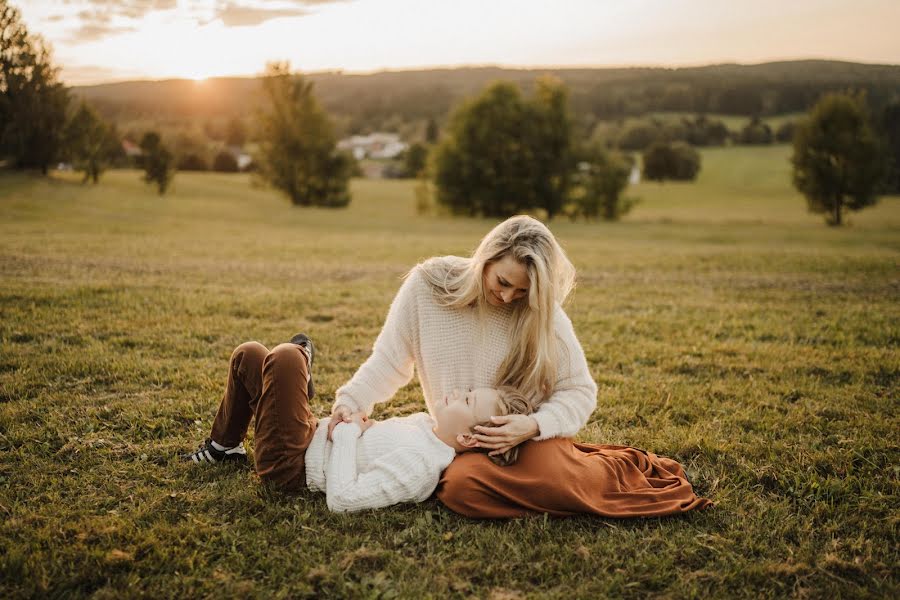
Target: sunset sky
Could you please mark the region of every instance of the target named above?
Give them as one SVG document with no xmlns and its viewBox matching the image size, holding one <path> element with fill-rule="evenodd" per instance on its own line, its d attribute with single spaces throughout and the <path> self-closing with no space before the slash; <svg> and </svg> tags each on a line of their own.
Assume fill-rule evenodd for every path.
<svg viewBox="0 0 900 600">
<path fill-rule="evenodd" d="M 62 80 L 71 85 L 129 79 L 192 78 L 260 74 L 268 60 L 289 60 L 294 69 L 315 71 L 339 69 L 352 72 L 457 65 L 550 66 L 695 65 L 728 62 L 753 63 L 786 59 L 823 58 L 900 65 L 900 0 L 329 0 L 13 0 L 30 31 L 41 35 L 53 45 L 55 63 L 62 67 Z"/>
</svg>

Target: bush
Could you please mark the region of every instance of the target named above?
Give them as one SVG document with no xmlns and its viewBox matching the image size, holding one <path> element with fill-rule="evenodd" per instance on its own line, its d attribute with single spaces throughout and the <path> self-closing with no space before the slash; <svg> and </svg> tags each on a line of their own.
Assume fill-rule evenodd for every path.
<svg viewBox="0 0 900 600">
<path fill-rule="evenodd" d="M 186 155 L 181 158 L 177 165 L 178 170 L 189 171 L 204 171 L 208 170 L 208 166 L 205 160 L 199 155 L 191 153 Z"/>
<path fill-rule="evenodd" d="M 775 136 L 775 140 L 780 143 L 790 143 L 793 139 L 795 129 L 795 125 L 793 121 L 787 121 L 780 126 L 776 131 Z"/>
<path fill-rule="evenodd" d="M 628 127 L 619 137 L 616 144 L 620 149 L 630 151 L 641 151 L 645 149 L 660 138 L 662 133 L 659 128 L 655 124 L 640 123 Z"/>
<path fill-rule="evenodd" d="M 773 134 L 770 126 L 759 119 L 759 117 L 754 117 L 749 123 L 742 128 L 738 139 L 740 144 L 756 145 L 771 144 L 773 140 Z"/>
<path fill-rule="evenodd" d="M 694 180 L 699 172 L 701 165 L 700 154 L 693 148 L 684 142 L 657 142 L 644 152 L 643 157 L 644 177 L 652 181 L 663 181 L 667 179 L 676 180 Z"/>
<path fill-rule="evenodd" d="M 235 158 L 229 151 L 221 151 L 215 156 L 213 164 L 213 170 L 217 172 L 226 172 L 231 173 L 239 171 L 237 160 Z"/>
<path fill-rule="evenodd" d="M 602 145 L 598 144 L 587 149 L 579 166 L 571 201 L 567 207 L 566 213 L 574 220 L 580 217 L 590 220 L 599 216 L 608 221 L 617 220 L 631 210 L 638 200 L 631 198 L 622 198 L 622 193 L 626 189 L 633 162 L 629 157 L 607 151 Z"/>
</svg>

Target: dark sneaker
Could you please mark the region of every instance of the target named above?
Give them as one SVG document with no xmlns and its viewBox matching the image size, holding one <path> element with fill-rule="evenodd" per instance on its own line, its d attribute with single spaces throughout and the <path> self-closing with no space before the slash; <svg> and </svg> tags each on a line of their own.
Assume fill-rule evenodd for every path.
<svg viewBox="0 0 900 600">
<path fill-rule="evenodd" d="M 197 463 L 220 463 L 224 462 L 237 463 L 246 463 L 248 459 L 245 448 L 242 443 L 232 448 L 224 450 L 219 450 L 214 447 L 211 442 L 211 438 L 207 438 L 199 447 L 197 451 L 184 455 L 184 459 Z"/>
<path fill-rule="evenodd" d="M 310 376 L 308 383 L 308 398 L 312 399 L 315 392 L 312 375 L 314 356 L 315 358 L 315 348 L 313 343 L 307 335 L 303 333 L 295 334 L 289 342 L 298 345 L 304 348 L 307 352 L 309 359 L 309 363 L 308 365 Z"/>
</svg>

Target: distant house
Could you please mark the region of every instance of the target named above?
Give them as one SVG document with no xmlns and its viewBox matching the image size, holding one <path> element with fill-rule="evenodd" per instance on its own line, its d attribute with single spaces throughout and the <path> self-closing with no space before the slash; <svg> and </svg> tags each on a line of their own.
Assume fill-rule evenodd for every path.
<svg viewBox="0 0 900 600">
<path fill-rule="evenodd" d="M 253 162 L 252 156 L 244 151 L 240 146 L 228 146 L 227 151 L 235 158 L 239 171 L 244 171 L 248 169 Z"/>
<path fill-rule="evenodd" d="M 123 139 L 121 142 L 121 146 L 127 157 L 132 158 L 137 157 L 142 155 L 142 151 L 140 147 L 136 144 L 127 139 Z"/>
<path fill-rule="evenodd" d="M 378 159 L 395 159 L 408 149 L 409 145 L 401 140 L 399 134 L 377 132 L 365 136 L 355 135 L 339 141 L 337 145 L 339 150 L 350 151 L 358 161 L 365 158 Z"/>
<path fill-rule="evenodd" d="M 633 185 L 641 183 L 641 171 L 639 166 L 636 164 L 632 166 L 632 168 L 629 177 L 629 184 Z"/>
</svg>

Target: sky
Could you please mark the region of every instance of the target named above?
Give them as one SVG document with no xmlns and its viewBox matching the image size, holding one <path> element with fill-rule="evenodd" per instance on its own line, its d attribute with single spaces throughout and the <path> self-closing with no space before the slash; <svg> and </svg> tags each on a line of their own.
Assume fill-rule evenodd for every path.
<svg viewBox="0 0 900 600">
<path fill-rule="evenodd" d="M 30 32 L 40 35 L 52 45 L 54 64 L 61 67 L 61 78 L 68 86 L 136 79 L 190 78 L 199 80 L 219 76 L 251 76 L 261 73 L 268 61 L 289 61 L 293 70 L 358 72 L 470 65 L 521 67 L 690 66 L 725 63 L 752 64 L 777 60 L 831 59 L 900 65 L 900 0 L 13 0 Z"/>
</svg>

